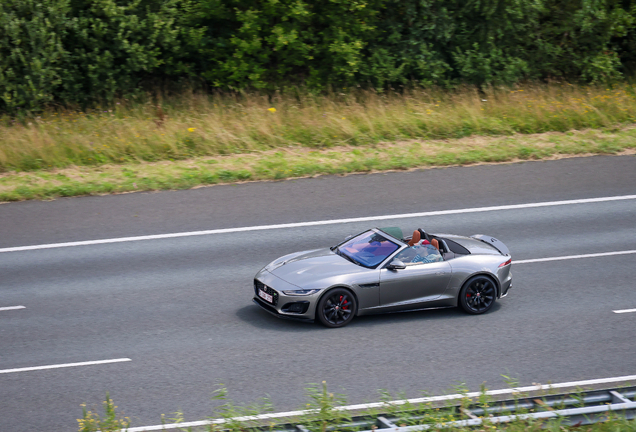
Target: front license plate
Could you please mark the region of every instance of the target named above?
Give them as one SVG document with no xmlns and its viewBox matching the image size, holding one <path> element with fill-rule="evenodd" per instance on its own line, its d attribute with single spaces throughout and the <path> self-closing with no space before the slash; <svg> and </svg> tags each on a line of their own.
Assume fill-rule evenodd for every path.
<svg viewBox="0 0 636 432">
<path fill-rule="evenodd" d="M 259 296 L 265 300 L 270 303 L 273 303 L 273 296 L 268 294 L 265 292 L 261 290 L 259 290 L 258 293 Z"/>
</svg>

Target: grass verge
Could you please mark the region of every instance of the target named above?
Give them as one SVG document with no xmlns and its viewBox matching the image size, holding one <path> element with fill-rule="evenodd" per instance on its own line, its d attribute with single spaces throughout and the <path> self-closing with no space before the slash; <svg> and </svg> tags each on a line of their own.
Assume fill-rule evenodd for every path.
<svg viewBox="0 0 636 432">
<path fill-rule="evenodd" d="M 417 139 L 433 140 L 454 139 L 472 136 L 504 136 L 614 127 L 636 122 L 636 86 L 625 83 L 609 88 L 563 84 L 534 85 L 512 88 L 490 88 L 480 92 L 470 86 L 452 91 L 416 88 L 387 93 L 345 88 L 326 95 L 313 95 L 301 89 L 291 89 L 284 94 L 180 95 L 168 99 L 150 98 L 144 103 L 123 100 L 103 109 L 87 111 L 51 109 L 22 123 L 8 117 L 0 118 L 0 172 L 66 168 L 73 166 L 89 166 L 183 160 L 195 157 L 240 154 L 290 148 L 325 149 L 342 146 L 363 147 L 383 142 L 393 142 Z"/>
<path fill-rule="evenodd" d="M 480 392 L 469 393 L 465 385 L 461 383 L 454 387 L 452 398 L 421 398 L 417 400 L 392 400 L 390 393 L 381 390 L 382 403 L 347 408 L 345 395 L 330 393 L 324 380 L 321 384 L 311 384 L 307 389 L 307 404 L 297 412 L 275 413 L 272 405 L 266 398 L 253 405 L 237 406 L 227 398 L 227 390 L 222 387 L 214 391 L 212 400 L 218 403 L 213 417 L 205 421 L 185 422 L 183 412 L 177 412 L 171 417 L 162 416 L 161 430 L 224 432 L 324 432 L 391 431 L 398 427 L 413 427 L 417 430 L 474 431 L 558 431 L 631 432 L 636 431 L 636 421 L 626 419 L 627 412 L 602 410 L 596 414 L 574 415 L 571 410 L 579 408 L 604 408 L 587 400 L 584 390 L 579 388 L 573 393 L 557 394 L 554 389 L 535 390 L 529 393 L 511 391 L 512 399 L 494 399 L 483 384 Z M 118 412 L 112 398 L 107 394 L 103 406 L 103 415 L 97 410 L 89 410 L 82 404 L 83 416 L 78 420 L 80 432 L 117 432 L 127 430 L 131 425 L 131 420 Z"/>
<path fill-rule="evenodd" d="M 0 174 L 0 201 L 11 201 L 156 190 L 187 189 L 203 185 L 262 180 L 276 180 L 330 174 L 344 174 L 483 163 L 507 162 L 593 154 L 632 154 L 636 149 L 636 125 L 627 125 L 620 128 L 611 128 L 535 134 L 517 134 L 495 137 L 474 136 L 456 139 L 436 140 L 410 140 L 359 147 L 349 146 L 337 146 L 325 149 L 315 149 L 296 147 L 217 157 L 201 156 L 182 160 L 140 163 L 134 162 L 96 166 L 75 166 L 62 169 L 35 170 L 26 172 L 13 171 Z"/>
</svg>

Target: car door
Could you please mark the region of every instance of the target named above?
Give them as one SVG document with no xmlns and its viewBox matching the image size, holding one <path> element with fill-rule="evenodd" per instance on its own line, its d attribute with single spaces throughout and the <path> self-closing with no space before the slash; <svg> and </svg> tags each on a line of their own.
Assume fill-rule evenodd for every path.
<svg viewBox="0 0 636 432">
<path fill-rule="evenodd" d="M 428 262 L 408 263 L 404 269 L 392 270 L 383 268 L 380 273 L 380 303 L 382 307 L 391 306 L 403 306 L 407 308 L 416 307 L 439 298 L 445 290 L 450 280 L 452 271 L 450 265 L 444 261 Z"/>
</svg>

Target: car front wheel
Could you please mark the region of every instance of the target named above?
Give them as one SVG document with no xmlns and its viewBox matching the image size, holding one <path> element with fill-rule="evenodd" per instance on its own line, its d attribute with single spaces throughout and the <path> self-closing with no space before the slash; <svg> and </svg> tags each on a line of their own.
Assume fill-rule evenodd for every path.
<svg viewBox="0 0 636 432">
<path fill-rule="evenodd" d="M 327 327 L 334 328 L 342 327 L 348 324 L 353 318 L 356 308 L 356 301 L 353 295 L 349 290 L 342 288 L 337 288 L 330 291 L 323 296 L 319 302 L 317 308 L 317 316 L 320 322 Z"/>
<path fill-rule="evenodd" d="M 491 309 L 494 304 L 496 297 L 496 288 L 494 282 L 486 276 L 478 275 L 468 280 L 464 285 L 459 296 L 459 304 L 464 311 L 470 314 L 482 314 Z"/>
</svg>

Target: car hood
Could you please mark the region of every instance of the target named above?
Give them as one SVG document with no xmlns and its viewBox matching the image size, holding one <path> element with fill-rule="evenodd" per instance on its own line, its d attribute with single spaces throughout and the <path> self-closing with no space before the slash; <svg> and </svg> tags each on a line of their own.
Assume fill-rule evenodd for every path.
<svg viewBox="0 0 636 432">
<path fill-rule="evenodd" d="M 305 252 L 294 256 L 275 268 L 269 270 L 272 274 L 289 283 L 305 289 L 318 287 L 325 288 L 338 282 L 339 278 L 357 273 L 369 271 L 369 269 L 354 264 L 333 252 L 329 248 Z"/>
</svg>

